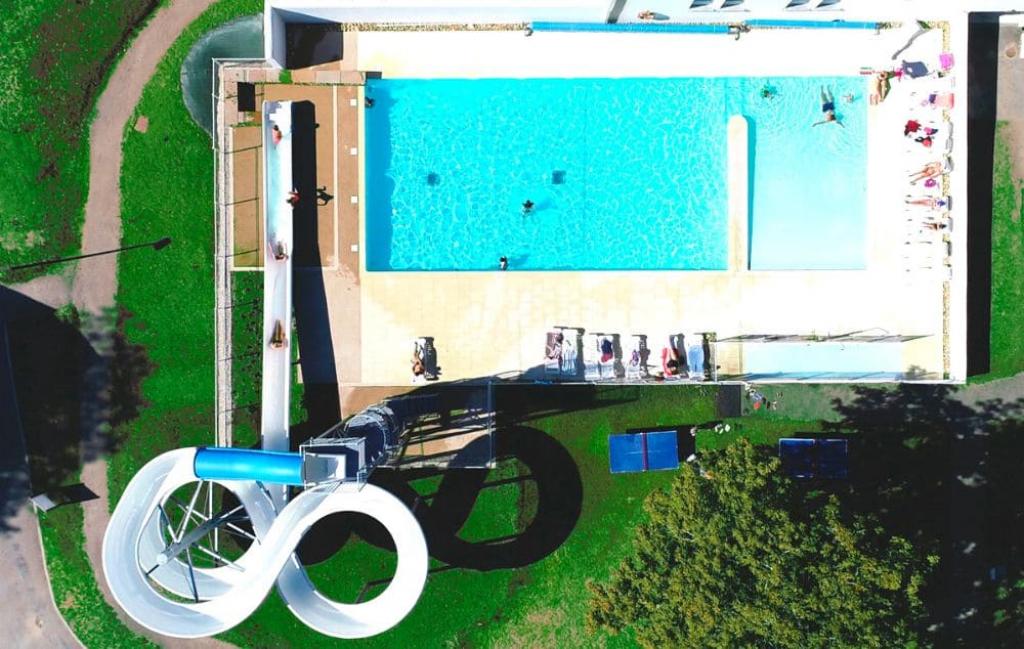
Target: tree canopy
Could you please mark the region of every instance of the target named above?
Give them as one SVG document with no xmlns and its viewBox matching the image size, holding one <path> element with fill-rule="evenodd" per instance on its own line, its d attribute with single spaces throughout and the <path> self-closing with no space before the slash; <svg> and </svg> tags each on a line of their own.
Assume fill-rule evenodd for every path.
<svg viewBox="0 0 1024 649">
<path fill-rule="evenodd" d="M 645 647 L 867 647 L 921 646 L 920 627 L 924 612 L 919 590 L 938 558 L 918 552 L 906 539 L 885 534 L 874 518 L 846 512 L 835 496 L 813 495 L 781 474 L 778 461 L 743 441 L 702 458 L 703 475 L 685 466 L 667 490 L 654 491 L 645 502 L 646 519 L 636 528 L 633 551 L 604 583 L 592 583 L 587 625 L 615 632 L 630 628 Z"/>
</svg>

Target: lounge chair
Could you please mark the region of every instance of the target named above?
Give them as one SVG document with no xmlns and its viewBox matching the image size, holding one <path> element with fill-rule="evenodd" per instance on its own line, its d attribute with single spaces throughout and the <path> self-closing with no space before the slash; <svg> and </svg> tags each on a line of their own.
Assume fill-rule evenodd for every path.
<svg viewBox="0 0 1024 649">
<path fill-rule="evenodd" d="M 600 345 L 600 337 L 596 334 L 585 334 L 583 341 L 584 379 L 587 381 L 598 381 L 602 378 L 601 373 L 600 360 L 601 356 Z"/>
<path fill-rule="evenodd" d="M 690 337 L 690 344 L 688 345 L 686 355 L 687 359 L 688 375 L 690 379 L 700 381 L 705 380 L 705 358 L 703 336 L 696 335 Z"/>
<path fill-rule="evenodd" d="M 610 335 L 602 334 L 598 334 L 598 349 L 601 378 L 607 380 L 618 378 L 617 362 L 615 349 L 617 348 L 616 342 L 617 334 Z"/>
<path fill-rule="evenodd" d="M 561 373 L 561 369 L 562 349 L 564 336 L 561 331 L 548 331 L 546 339 L 544 362 L 544 373 L 546 377 L 555 378 Z"/>
<path fill-rule="evenodd" d="M 579 374 L 579 361 L 580 333 L 578 330 L 569 328 L 562 328 L 563 338 L 561 362 L 561 376 L 565 378 L 574 379 L 578 378 Z"/>
<path fill-rule="evenodd" d="M 633 335 L 631 338 L 628 359 L 625 364 L 625 373 L 627 380 L 642 380 L 648 376 L 647 365 L 647 360 L 649 356 L 645 335 Z"/>
<path fill-rule="evenodd" d="M 686 349 L 684 343 L 684 337 L 680 334 L 675 334 L 668 337 L 668 345 L 661 350 L 661 370 L 666 380 L 676 380 L 687 376 L 686 357 Z M 677 367 L 672 372 L 669 366 L 673 349 L 675 352 Z"/>
</svg>

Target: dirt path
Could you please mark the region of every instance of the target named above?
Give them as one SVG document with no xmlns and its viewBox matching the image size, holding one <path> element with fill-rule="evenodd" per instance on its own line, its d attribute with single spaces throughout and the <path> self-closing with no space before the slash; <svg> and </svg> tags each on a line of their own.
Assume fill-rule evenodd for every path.
<svg viewBox="0 0 1024 649">
<path fill-rule="evenodd" d="M 163 57 L 182 31 L 212 4 L 215 0 L 174 0 L 157 12 L 133 42 L 114 71 L 96 106 L 96 115 L 90 129 L 90 179 L 82 235 L 82 251 L 89 252 L 117 249 L 121 245 L 120 182 L 123 134 L 145 87 Z M 107 483 L 107 465 L 103 452 L 108 420 L 106 408 L 109 379 L 109 352 L 117 287 L 116 255 L 104 255 L 80 261 L 70 292 L 73 300 L 90 324 L 86 333 L 97 352 L 98 361 L 85 371 L 85 394 L 93 397 L 83 404 L 83 467 L 81 480 L 101 497 L 84 504 L 86 550 L 98 584 L 106 600 L 127 620 L 114 603 L 102 573 L 101 551 L 103 534 L 109 519 Z M 230 645 L 210 639 L 187 642 L 188 647 L 226 647 Z M 147 635 L 164 646 L 185 646 L 186 642 Z"/>
</svg>

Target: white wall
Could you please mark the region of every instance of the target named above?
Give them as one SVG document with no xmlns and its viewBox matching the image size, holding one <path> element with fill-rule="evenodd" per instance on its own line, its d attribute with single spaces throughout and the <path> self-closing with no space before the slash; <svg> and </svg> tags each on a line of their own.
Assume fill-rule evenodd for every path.
<svg viewBox="0 0 1024 649">
<path fill-rule="evenodd" d="M 285 20 L 280 13 L 271 10 L 271 5 L 268 1 L 264 14 L 264 51 L 268 61 L 279 67 L 284 67 L 286 52 Z"/>
<path fill-rule="evenodd" d="M 502 23 L 544 21 L 605 22 L 613 0 L 525 0 L 521 2 L 514 0 L 379 0 L 375 3 L 371 0 L 268 0 L 267 8 L 286 12 L 288 22 L 298 21 L 299 16 L 308 16 L 310 21 L 325 20 L 336 22 L 399 22 L 440 23 L 492 22 Z"/>
<path fill-rule="evenodd" d="M 434 0 L 266 0 L 267 11 L 278 9 L 309 16 L 311 20 L 386 22 L 497 22 L 554 21 L 606 22 L 615 4 L 614 0 Z M 636 22 L 639 12 L 650 11 L 667 16 L 670 21 L 688 22 L 741 20 L 751 18 L 772 18 L 870 20 L 906 20 L 942 16 L 965 11 L 1024 11 L 1024 0 L 843 0 L 827 6 L 819 6 L 831 0 L 813 0 L 793 9 L 786 8 L 791 0 L 745 0 L 738 6 L 722 9 L 725 0 L 714 0 L 707 6 L 691 10 L 692 0 L 625 0 L 618 22 Z"/>
<path fill-rule="evenodd" d="M 788 10 L 789 0 L 745 0 L 740 4 L 726 9 L 722 8 L 726 0 L 715 0 L 703 7 L 691 9 L 693 0 L 626 0 L 618 22 L 637 22 L 639 12 L 650 11 L 667 16 L 669 21 L 695 22 L 706 21 L 720 22 L 756 18 L 785 18 L 815 20 L 886 21 L 939 18 L 963 11 L 1024 11 L 1024 0 L 840 0 L 829 5 L 830 0 L 813 0 Z"/>
</svg>

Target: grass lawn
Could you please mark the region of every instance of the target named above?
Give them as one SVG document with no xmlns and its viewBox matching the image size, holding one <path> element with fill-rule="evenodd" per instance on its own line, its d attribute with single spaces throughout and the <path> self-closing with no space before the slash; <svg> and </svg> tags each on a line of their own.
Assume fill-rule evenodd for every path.
<svg viewBox="0 0 1024 649">
<path fill-rule="evenodd" d="M 105 601 L 94 579 L 84 547 L 83 512 L 81 505 L 66 505 L 40 516 L 40 526 L 51 585 L 59 610 L 78 638 L 86 647 L 111 648 L 155 647 L 156 645 L 137 635 L 121 623 L 114 611 Z"/>
<path fill-rule="evenodd" d="M 578 474 L 581 491 L 576 522 L 563 542 L 554 531 L 540 537 L 554 537 L 558 547 L 547 548 L 544 556 L 520 566 L 481 570 L 448 567 L 435 557 L 425 591 L 413 612 L 392 631 L 363 641 L 330 640 L 308 629 L 289 612 L 276 593 L 271 594 L 254 616 L 222 637 L 241 646 L 453 647 L 458 646 L 523 647 L 634 646 L 631 636 L 588 636 L 584 628 L 588 579 L 604 579 L 630 549 L 629 535 L 642 511 L 642 501 L 651 490 L 668 484 L 675 472 L 612 476 L 608 469 L 607 434 L 645 425 L 698 424 L 716 420 L 716 387 L 698 386 L 587 387 L 511 386 L 497 388 L 500 445 L 517 446 L 517 435 L 526 441 L 523 451 L 505 455 L 487 475 L 467 517 L 455 531 L 459 538 L 479 549 L 479 544 L 520 534 L 544 514 L 540 490 L 573 491 L 561 484 L 547 484 Z M 393 555 L 355 536 L 334 557 L 307 569 L 313 582 L 327 595 L 350 602 L 369 584 L 367 594 L 377 593 L 393 571 Z M 703 450 L 720 446 L 740 433 L 766 444 L 789 432 L 819 430 L 820 423 L 789 419 L 781 409 L 766 417 L 729 420 L 734 432 L 720 436 L 705 432 L 697 440 Z M 409 481 L 408 485 L 440 512 L 452 501 L 443 483 L 464 471 L 429 476 Z M 550 473 L 537 463 L 558 455 L 546 450 L 532 457 L 527 451 L 535 445 L 536 430 L 565 450 L 565 462 Z M 544 476 L 543 483 L 531 476 Z"/>
<path fill-rule="evenodd" d="M 248 447 L 255 445 L 259 440 L 262 358 L 262 349 L 260 343 L 262 323 L 263 287 L 263 272 L 235 272 L 232 277 L 233 288 L 232 305 L 233 400 L 236 408 L 233 420 L 233 441 L 235 446 Z"/>
<path fill-rule="evenodd" d="M 113 507 L 131 476 L 147 461 L 169 448 L 213 443 L 214 342 L 213 337 L 213 160 L 210 137 L 193 122 L 181 98 L 180 65 L 194 42 L 209 29 L 240 16 L 261 13 L 261 0 L 224 0 L 212 6 L 183 33 L 165 56 L 143 94 L 136 113 L 149 117 L 147 133 L 126 129 L 122 175 L 123 239 L 127 243 L 171 237 L 174 243 L 162 250 L 121 256 L 118 271 L 118 304 L 130 314 L 124 326 L 128 341 L 145 349 L 153 370 L 142 382 L 141 395 L 145 404 L 138 418 L 121 425 L 117 431 L 123 450 L 111 458 L 109 466 L 110 502 Z"/>
<path fill-rule="evenodd" d="M 1018 324 L 1019 315 L 1024 307 L 1024 268 L 1021 264 L 1024 252 L 1024 180 L 1014 175 L 1011 152 L 1006 135 L 1008 124 L 998 122 L 996 132 L 993 171 L 992 257 L 993 261 L 990 355 L 991 360 L 990 373 L 973 378 L 971 382 L 995 379 L 1013 375 L 1024 370 L 1024 330 Z"/>
<path fill-rule="evenodd" d="M 5 162 L 0 169 L 0 246 L 5 265 L 0 270 L 0 281 L 24 280 L 42 271 L 6 272 L 4 267 L 78 252 L 81 225 L 88 184 L 87 132 L 93 106 L 113 66 L 129 39 L 162 0 L 91 0 L 87 2 L 69 2 L 65 0 L 20 0 L 5 4 L 4 18 L 0 23 L 0 41 L 4 46 L 0 67 L 0 155 Z"/>
</svg>

